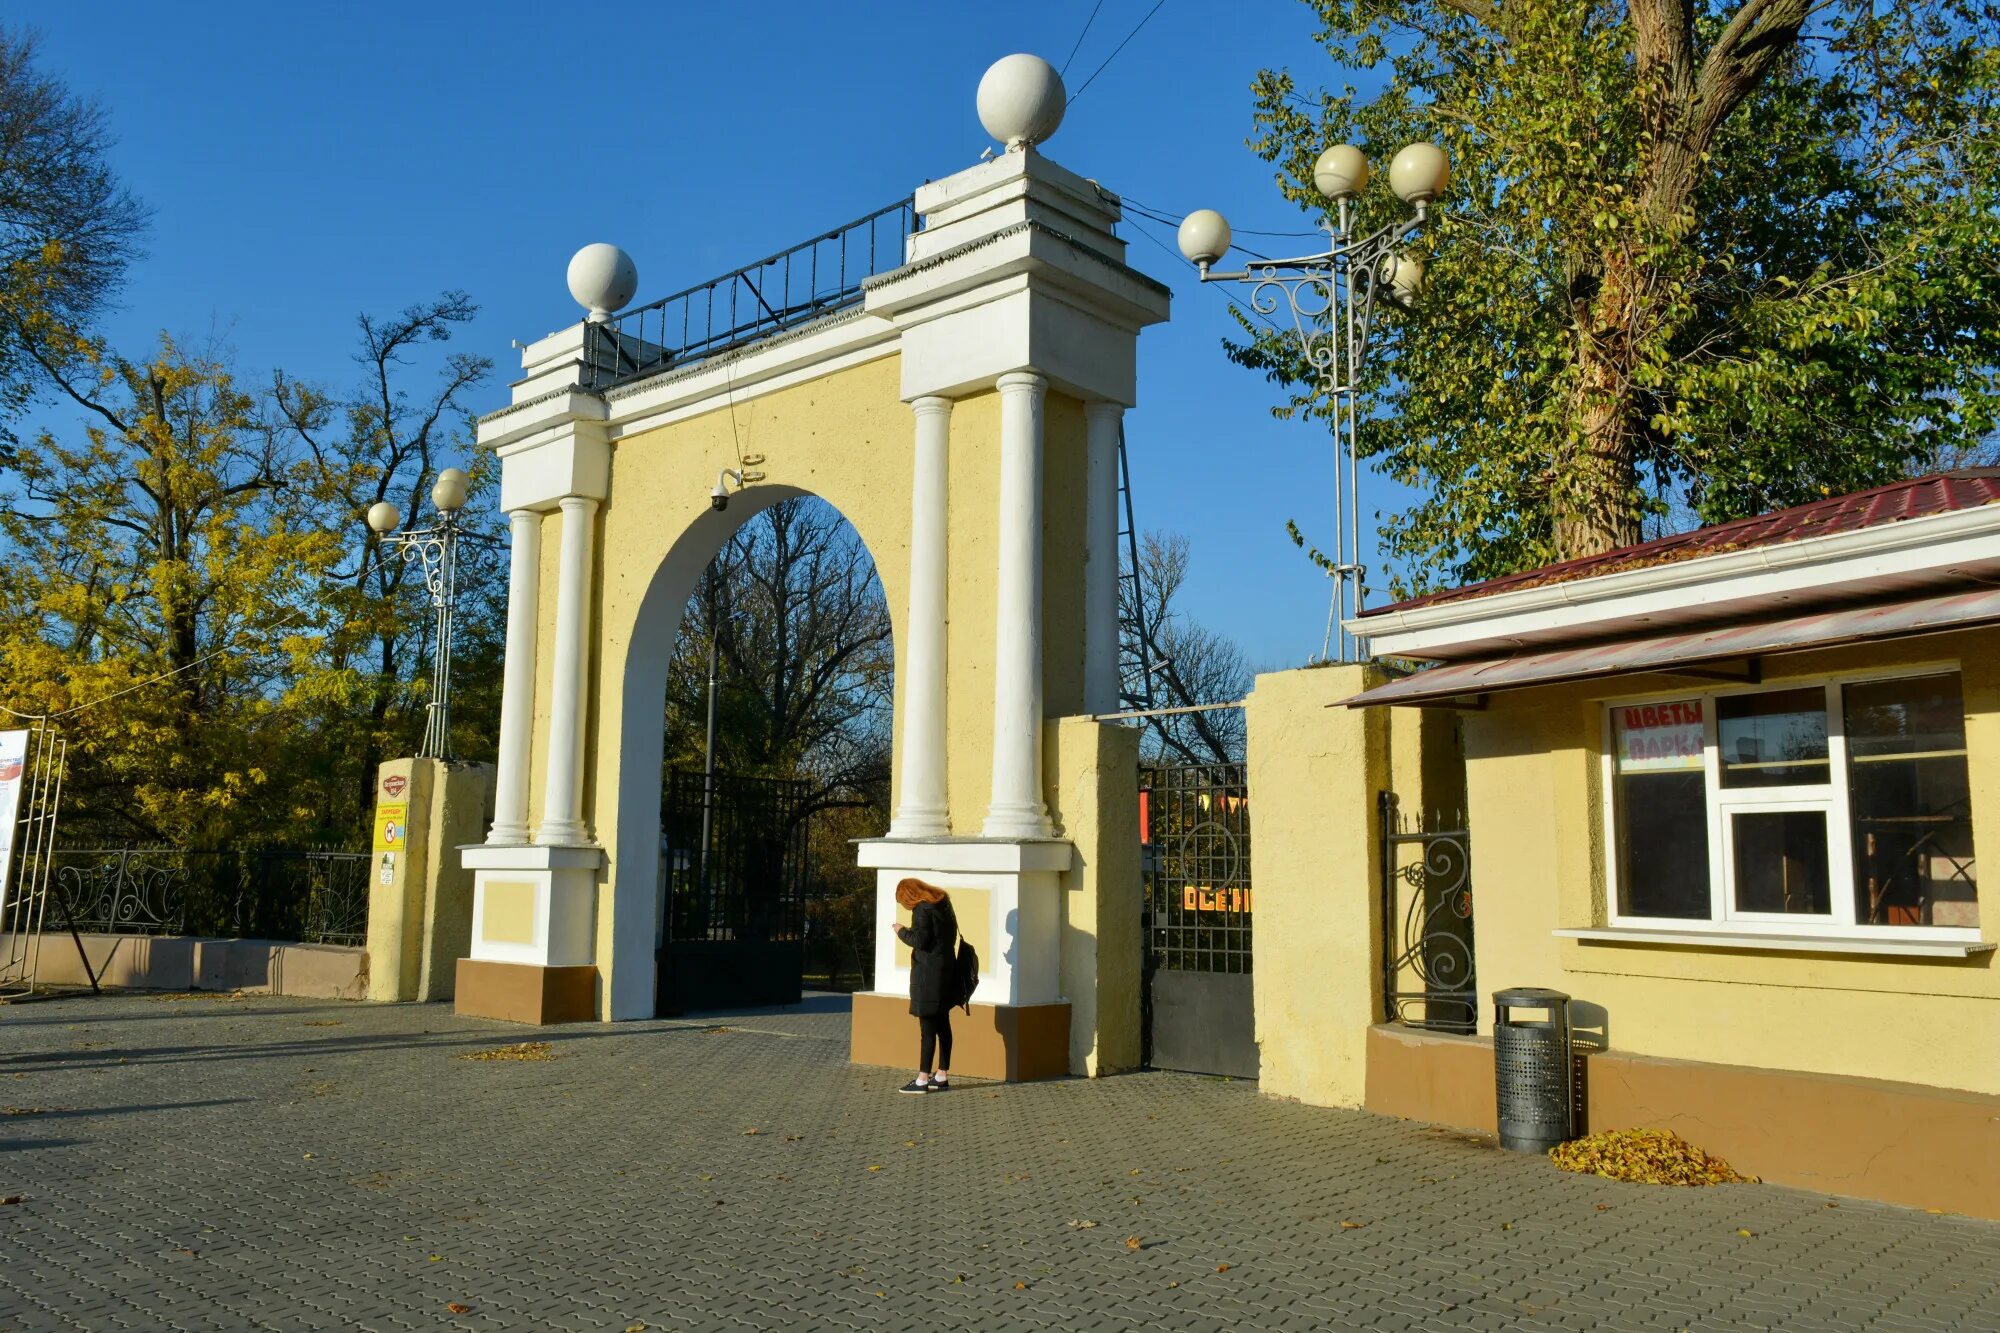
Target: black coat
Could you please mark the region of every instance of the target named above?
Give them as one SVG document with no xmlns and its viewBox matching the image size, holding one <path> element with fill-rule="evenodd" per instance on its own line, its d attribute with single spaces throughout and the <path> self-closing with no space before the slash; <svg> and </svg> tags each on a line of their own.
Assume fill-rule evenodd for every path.
<svg viewBox="0 0 2000 1333">
<path fill-rule="evenodd" d="M 898 935 L 912 950 L 909 1013 L 920 1017 L 935 1017 L 945 1014 L 957 1001 L 954 982 L 957 930 L 955 914 L 948 898 L 937 903 L 920 902 L 913 910 L 911 926 L 897 928 Z"/>
</svg>

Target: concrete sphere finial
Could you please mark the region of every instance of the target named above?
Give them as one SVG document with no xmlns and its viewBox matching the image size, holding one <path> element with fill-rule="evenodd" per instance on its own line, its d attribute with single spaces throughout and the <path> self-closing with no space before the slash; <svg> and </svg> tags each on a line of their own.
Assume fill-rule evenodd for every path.
<svg viewBox="0 0 2000 1333">
<path fill-rule="evenodd" d="M 631 300 L 637 291 L 638 279 L 636 265 L 630 256 L 617 246 L 602 242 L 586 245 L 575 253 L 567 268 L 567 284 L 572 297 L 587 310 L 589 322 L 602 323 Z"/>
<path fill-rule="evenodd" d="M 979 119 L 988 133 L 1006 145 L 1008 151 L 1019 151 L 1050 138 L 1062 122 L 1067 95 L 1059 73 L 1047 61 L 1035 55 L 1022 53 L 1006 56 L 987 69 L 978 86 L 976 102 Z"/>
</svg>

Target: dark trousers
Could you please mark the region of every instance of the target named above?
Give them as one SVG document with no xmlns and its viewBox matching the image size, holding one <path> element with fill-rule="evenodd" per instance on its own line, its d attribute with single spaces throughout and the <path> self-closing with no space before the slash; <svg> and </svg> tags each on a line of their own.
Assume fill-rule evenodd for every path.
<svg viewBox="0 0 2000 1333">
<path fill-rule="evenodd" d="M 935 1016 L 920 1016 L 921 1040 L 920 1044 L 921 1070 L 928 1075 L 934 1068 L 950 1069 L 953 1038 L 949 1010 Z M 933 1065 L 934 1054 L 937 1061 Z"/>
</svg>

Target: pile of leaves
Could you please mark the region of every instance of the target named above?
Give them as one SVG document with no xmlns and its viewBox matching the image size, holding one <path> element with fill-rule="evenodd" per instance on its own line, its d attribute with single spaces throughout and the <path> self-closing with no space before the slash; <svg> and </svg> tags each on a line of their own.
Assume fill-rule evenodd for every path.
<svg viewBox="0 0 2000 1333">
<path fill-rule="evenodd" d="M 1550 1159 L 1563 1170 L 1627 1182 L 1687 1186 L 1704 1186 L 1732 1183 L 1756 1183 L 1756 1177 L 1740 1175 L 1725 1161 L 1709 1154 L 1667 1129 L 1630 1129 L 1598 1133 L 1564 1143 L 1549 1151 Z"/>
<path fill-rule="evenodd" d="M 530 1041 L 462 1054 L 456 1058 L 467 1060 L 492 1061 L 546 1061 L 554 1058 L 550 1043 L 543 1041 Z"/>
</svg>

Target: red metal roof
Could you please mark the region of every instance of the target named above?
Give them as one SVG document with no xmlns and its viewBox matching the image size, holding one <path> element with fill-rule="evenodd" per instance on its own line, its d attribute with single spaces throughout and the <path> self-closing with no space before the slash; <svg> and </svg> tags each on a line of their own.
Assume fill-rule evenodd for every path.
<svg viewBox="0 0 2000 1333">
<path fill-rule="evenodd" d="M 2000 468 L 1977 468 L 1937 474 L 1834 497 L 1769 513 L 1707 526 L 1594 555 L 1547 565 L 1362 611 L 1364 617 L 1747 549 L 1830 535 L 1940 513 L 1977 508 L 2000 500 Z"/>
</svg>

